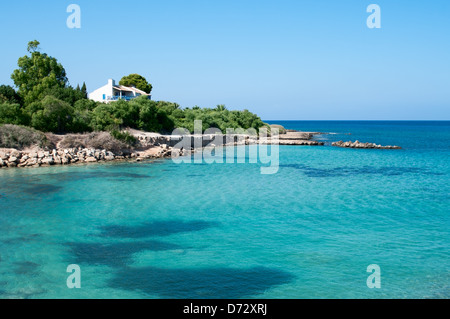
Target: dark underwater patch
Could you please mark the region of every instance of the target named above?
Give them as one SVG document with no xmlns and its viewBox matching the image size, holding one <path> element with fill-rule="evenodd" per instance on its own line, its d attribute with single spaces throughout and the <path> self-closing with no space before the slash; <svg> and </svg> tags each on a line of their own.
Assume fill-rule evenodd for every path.
<svg viewBox="0 0 450 319">
<path fill-rule="evenodd" d="M 146 241 L 144 242 L 133 242 L 109 244 L 95 243 L 68 243 L 67 245 L 75 257 L 75 263 L 83 264 L 117 266 L 126 266 L 131 256 L 136 253 L 147 250 L 152 251 L 159 251 L 180 249 L 179 245 L 158 241 Z"/>
<path fill-rule="evenodd" d="M 429 169 L 410 167 L 373 167 L 369 166 L 359 167 L 340 167 L 328 169 L 316 168 L 311 167 L 303 164 L 287 164 L 283 165 L 280 165 L 280 167 L 285 168 L 291 168 L 299 170 L 304 174 L 309 177 L 339 177 L 361 175 L 372 175 L 395 176 L 399 176 L 405 174 L 412 174 L 435 175 L 443 175 L 443 173 L 439 173 L 427 170 Z"/>
<path fill-rule="evenodd" d="M 39 268 L 39 264 L 27 261 L 23 261 L 25 262 L 18 262 L 14 263 L 14 273 L 20 275 L 27 274 L 31 274 L 35 273 L 38 269 Z"/>
<path fill-rule="evenodd" d="M 162 221 L 155 221 L 146 223 L 136 226 L 126 226 L 114 225 L 101 227 L 101 232 L 99 236 L 103 237 L 122 238 L 141 238 L 157 236 L 167 236 L 178 233 L 192 232 L 199 231 L 216 226 L 217 226 L 217 223 L 202 221 L 189 221 L 167 220 Z"/>
<path fill-rule="evenodd" d="M 43 236 L 39 234 L 29 234 L 31 235 L 27 235 L 18 237 L 10 238 L 2 240 L 3 243 L 8 244 L 20 244 L 33 242 L 38 240 Z"/>
<path fill-rule="evenodd" d="M 60 173 L 48 174 L 44 177 L 50 178 L 58 182 L 71 182 L 75 181 L 80 180 L 95 178 L 124 179 L 122 178 L 131 179 L 142 179 L 153 178 L 151 176 L 144 174 L 125 172 L 120 172 L 98 171 L 89 171 L 87 172 L 64 172 Z"/>
<path fill-rule="evenodd" d="M 127 290 L 135 291 L 139 291 L 149 295 L 153 295 L 157 294 L 162 298 L 185 299 L 237 299 L 247 297 L 251 297 L 263 293 L 267 290 L 276 286 L 288 283 L 293 280 L 294 276 L 287 272 L 272 268 L 264 267 L 255 267 L 248 269 L 222 268 L 180 269 L 165 269 L 150 267 L 143 268 L 128 268 L 118 271 L 110 283 L 110 287 Z"/>
<path fill-rule="evenodd" d="M 45 184 L 35 184 L 25 188 L 24 191 L 25 192 L 32 195 L 43 195 L 55 193 L 59 192 L 63 187 L 55 185 Z"/>
</svg>

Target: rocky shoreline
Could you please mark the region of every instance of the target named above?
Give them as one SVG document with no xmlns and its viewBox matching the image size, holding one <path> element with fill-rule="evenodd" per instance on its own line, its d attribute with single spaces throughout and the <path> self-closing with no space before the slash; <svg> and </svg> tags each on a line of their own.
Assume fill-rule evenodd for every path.
<svg viewBox="0 0 450 319">
<path fill-rule="evenodd" d="M 56 142 L 53 149 L 41 149 L 36 147 L 25 150 L 9 149 L 0 149 L 0 168 L 19 168 L 61 165 L 84 164 L 117 161 L 131 160 L 138 161 L 171 157 L 175 146 L 187 136 L 167 135 L 132 130 L 128 131 L 137 139 L 138 145 L 133 149 L 112 152 L 105 149 L 92 148 L 88 147 L 61 147 Z M 312 140 L 313 136 L 320 133 L 308 132 L 290 131 L 280 135 L 278 141 L 280 145 L 303 145 L 310 146 L 323 145 L 325 143 Z M 253 145 L 259 142 L 266 144 L 272 144 L 277 141 L 269 138 L 260 141 L 257 137 L 246 135 L 236 135 L 232 141 L 227 140 L 227 136 L 223 135 L 223 140 L 219 139 L 219 144 L 222 141 L 224 146 Z M 197 145 L 203 148 L 209 146 L 213 146 L 212 141 L 216 140 L 218 136 L 212 135 L 189 135 L 192 146 Z M 190 149 L 185 149 L 180 152 L 176 149 L 176 155 L 179 156 L 189 155 L 197 150 L 193 147 Z"/>
<path fill-rule="evenodd" d="M 166 145 L 161 145 L 152 147 L 144 151 L 123 151 L 114 153 L 110 151 L 90 148 L 73 148 L 63 149 L 59 148 L 51 150 L 41 150 L 21 151 L 13 149 L 4 149 L 0 150 L 0 167 L 35 167 L 59 165 L 82 164 L 123 160 L 132 159 L 139 161 L 146 159 L 166 158 L 171 156 L 171 148 Z"/>
<path fill-rule="evenodd" d="M 359 142 L 358 140 L 354 142 L 350 141 L 344 142 L 343 141 L 333 142 L 332 145 L 333 146 L 345 148 L 367 149 L 403 149 L 399 146 L 390 146 L 392 145 L 384 146 L 373 143 L 365 143 Z"/>
<path fill-rule="evenodd" d="M 155 133 L 137 132 L 132 132 L 139 142 L 139 147 L 132 150 L 124 150 L 112 152 L 104 149 L 88 148 L 64 148 L 56 146 L 53 150 L 46 149 L 44 150 L 35 148 L 30 150 L 0 149 L 0 168 L 5 167 L 12 168 L 35 167 L 60 165 L 83 164 L 105 162 L 131 160 L 140 161 L 154 159 L 171 157 L 174 150 L 174 146 L 186 137 L 180 136 L 163 135 Z M 313 140 L 314 135 L 323 133 L 307 132 L 301 132 L 289 130 L 285 134 L 281 134 L 278 139 L 279 145 L 294 145 L 321 146 L 325 143 Z M 347 141 L 332 142 L 332 146 L 345 148 L 364 149 L 402 149 L 398 146 L 384 146 L 373 143 L 366 143 Z M 269 138 L 260 141 L 256 138 L 252 136 L 243 135 L 237 136 L 236 140 L 230 143 L 223 136 L 223 146 L 251 145 L 260 142 L 263 144 L 272 144 L 277 141 Z M 192 145 L 201 145 L 201 148 L 207 147 L 218 136 L 210 135 L 190 135 Z M 197 150 L 192 148 L 180 151 L 175 149 L 177 156 L 189 155 Z M 194 144 L 196 139 L 200 139 L 199 144 Z"/>
</svg>

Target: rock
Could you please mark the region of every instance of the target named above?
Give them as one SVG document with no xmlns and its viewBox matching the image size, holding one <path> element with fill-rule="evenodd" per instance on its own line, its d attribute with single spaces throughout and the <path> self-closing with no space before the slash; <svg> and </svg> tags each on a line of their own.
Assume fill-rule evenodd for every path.
<svg viewBox="0 0 450 319">
<path fill-rule="evenodd" d="M 48 156 L 42 159 L 42 164 L 47 165 L 54 165 L 55 163 L 53 157 Z"/>
<path fill-rule="evenodd" d="M 16 150 L 13 150 L 10 155 L 10 157 L 15 157 L 20 159 L 22 155 L 22 153 Z"/>
<path fill-rule="evenodd" d="M 61 158 L 59 155 L 53 155 L 54 160 L 55 164 L 60 164 L 62 163 Z"/>
<path fill-rule="evenodd" d="M 114 156 L 112 156 L 107 155 L 107 157 L 106 155 L 104 159 L 106 160 L 104 161 L 113 161 L 115 159 Z"/>
<path fill-rule="evenodd" d="M 31 158 L 33 159 L 29 159 L 26 163 L 27 166 L 33 166 L 37 164 L 37 159 L 35 158 Z"/>
<path fill-rule="evenodd" d="M 7 165 L 9 167 L 17 167 L 17 163 L 13 162 L 9 162 L 8 160 Z"/>
<path fill-rule="evenodd" d="M 19 164 L 19 159 L 17 157 L 11 156 L 8 160 L 8 162 L 12 163 L 13 162 L 17 164 L 18 162 Z"/>
<path fill-rule="evenodd" d="M 370 143 L 362 143 L 357 140 L 358 141 L 352 142 L 351 141 L 345 142 L 341 141 L 335 142 L 332 143 L 332 146 L 347 148 L 368 149 L 401 149 L 401 147 L 397 146 L 383 146 L 378 144 Z"/>
<path fill-rule="evenodd" d="M 95 158 L 96 157 L 90 156 L 86 158 L 85 161 L 86 163 L 90 163 L 97 162 L 97 159 Z"/>
</svg>

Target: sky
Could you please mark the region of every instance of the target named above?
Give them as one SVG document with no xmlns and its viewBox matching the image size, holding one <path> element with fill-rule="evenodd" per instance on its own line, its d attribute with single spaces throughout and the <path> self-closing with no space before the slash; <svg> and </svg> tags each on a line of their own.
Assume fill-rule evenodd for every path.
<svg viewBox="0 0 450 319">
<path fill-rule="evenodd" d="M 27 42 L 38 39 L 42 51 L 56 58 L 65 68 L 71 85 L 86 83 L 89 92 L 106 84 L 109 77 L 119 81 L 122 76 L 134 73 L 142 74 L 153 86 L 152 99 L 176 102 L 183 107 L 213 107 L 224 103 L 228 109 L 247 109 L 257 114 L 264 120 L 450 120 L 450 0 L 411 1 L 393 0 L 162 0 L 155 1 L 139 0 L 118 1 L 114 0 L 18 0 L 12 1 L 0 0 L 0 27 L 2 31 L 2 42 L 0 52 L 0 84 L 14 85 L 10 75 L 17 66 L 17 59 L 26 54 Z M 71 4 L 78 4 L 81 10 L 81 29 L 67 28 L 67 7 Z M 366 9 L 371 4 L 378 4 L 381 10 L 381 28 L 369 29 L 366 22 L 370 14 Z"/>
</svg>

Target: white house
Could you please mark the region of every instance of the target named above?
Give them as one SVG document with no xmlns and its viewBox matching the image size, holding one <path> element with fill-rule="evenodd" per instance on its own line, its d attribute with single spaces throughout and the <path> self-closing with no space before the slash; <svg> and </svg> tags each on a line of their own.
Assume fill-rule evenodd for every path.
<svg viewBox="0 0 450 319">
<path fill-rule="evenodd" d="M 128 101 L 139 96 L 144 95 L 151 99 L 151 95 L 145 92 L 134 87 L 128 87 L 120 85 L 116 85 L 115 80 L 109 78 L 108 84 L 88 94 L 88 98 L 95 101 L 108 103 L 112 101 L 116 101 L 120 99 L 123 99 Z"/>
</svg>

